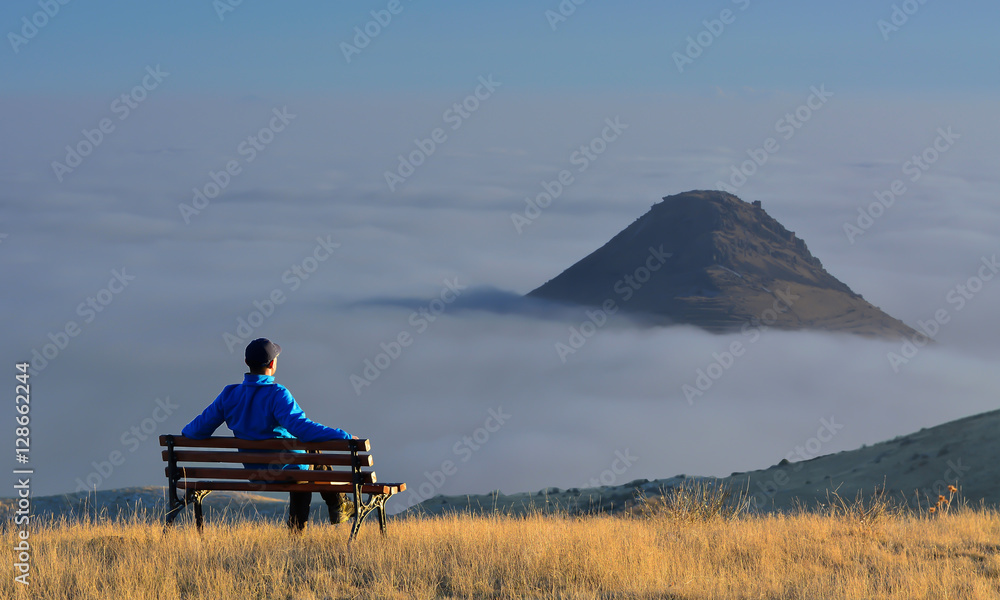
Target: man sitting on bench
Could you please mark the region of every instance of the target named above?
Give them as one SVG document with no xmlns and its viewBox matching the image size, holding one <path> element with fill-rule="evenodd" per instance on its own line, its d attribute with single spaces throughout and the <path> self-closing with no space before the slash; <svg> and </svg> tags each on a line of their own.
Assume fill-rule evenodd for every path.
<svg viewBox="0 0 1000 600">
<path fill-rule="evenodd" d="M 202 413 L 183 428 L 182 435 L 192 439 L 209 438 L 224 421 L 238 439 L 259 440 L 281 438 L 295 438 L 308 442 L 314 442 L 353 438 L 342 429 L 328 427 L 309 420 L 285 386 L 275 383 L 276 360 L 282 348 L 264 337 L 251 341 L 245 349 L 245 361 L 251 372 L 245 374 L 243 383 L 226 386 L 216 399 Z M 308 520 L 312 492 L 290 492 L 288 526 L 293 532 L 303 530 Z M 335 524 L 349 521 L 355 507 L 342 492 L 320 492 L 328 507 L 331 523 Z M 287 469 L 308 469 L 308 465 L 284 465 L 280 467 L 260 464 L 244 464 L 245 468 L 252 469 L 280 468 Z"/>
</svg>

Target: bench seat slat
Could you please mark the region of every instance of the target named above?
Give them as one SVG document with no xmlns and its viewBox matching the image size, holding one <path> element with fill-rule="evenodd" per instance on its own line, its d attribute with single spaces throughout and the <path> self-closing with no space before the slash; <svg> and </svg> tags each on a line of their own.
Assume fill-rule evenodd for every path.
<svg viewBox="0 0 1000 600">
<path fill-rule="evenodd" d="M 277 471 L 246 469 L 199 467 L 179 467 L 181 479 L 228 479 L 259 480 L 276 483 L 300 481 L 353 483 L 354 474 L 350 471 L 329 471 L 295 470 Z M 360 475 L 363 483 L 376 483 L 376 477 L 374 472 L 362 471 Z M 166 475 L 170 477 L 170 470 L 168 466 L 164 470 Z"/>
<path fill-rule="evenodd" d="M 195 462 L 210 463 L 214 462 L 229 463 L 289 464 L 316 464 L 336 466 L 352 466 L 352 460 L 351 455 L 295 453 L 288 452 L 270 453 L 216 451 L 174 450 L 177 462 Z M 372 466 L 373 462 L 371 454 L 358 454 L 360 466 Z M 169 460 L 169 451 L 165 450 L 161 452 L 163 460 Z"/>
<path fill-rule="evenodd" d="M 335 440 L 308 443 L 294 438 L 288 438 L 264 440 L 244 440 L 233 437 L 213 437 L 205 439 L 197 440 L 175 435 L 173 439 L 175 448 L 184 447 L 229 448 L 280 450 L 304 449 L 306 445 L 311 449 L 350 452 L 352 441 L 360 451 L 370 451 L 370 443 L 369 439 L 347 440 Z M 158 440 L 161 446 L 167 446 L 167 435 L 161 435 Z"/>
<path fill-rule="evenodd" d="M 192 440 L 183 436 L 161 435 L 159 440 L 164 449 L 161 457 L 168 463 L 164 470 L 168 480 L 169 506 L 165 516 L 165 528 L 170 526 L 190 502 L 194 504 L 195 523 L 200 534 L 203 527 L 204 516 L 202 502 L 205 495 L 212 491 L 253 492 L 329 492 L 353 494 L 356 511 L 348 541 L 348 548 L 356 537 L 366 516 L 377 511 L 382 534 L 386 533 L 385 503 L 387 498 L 407 489 L 406 483 L 377 483 L 375 473 L 363 468 L 373 466 L 369 440 L 335 440 L 324 442 L 304 442 L 295 439 L 243 440 L 232 437 L 213 437 L 201 440 Z M 348 467 L 330 470 L 296 469 L 274 469 L 272 465 L 298 465 Z M 272 466 L 272 468 L 245 468 L 243 464 Z"/>
<path fill-rule="evenodd" d="M 289 484 L 260 484 L 248 482 L 220 481 L 179 481 L 176 486 L 183 489 L 229 491 L 272 492 L 328 492 L 332 491 L 337 492 L 354 493 L 354 486 L 350 484 L 325 484 L 319 483 Z M 405 491 L 406 487 L 405 483 L 362 484 L 362 493 L 369 494 L 393 494 Z"/>
</svg>

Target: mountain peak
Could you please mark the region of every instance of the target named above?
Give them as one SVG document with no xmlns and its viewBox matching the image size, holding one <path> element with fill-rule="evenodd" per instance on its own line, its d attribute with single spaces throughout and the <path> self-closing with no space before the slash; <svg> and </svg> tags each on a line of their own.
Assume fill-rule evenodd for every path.
<svg viewBox="0 0 1000 600">
<path fill-rule="evenodd" d="M 666 197 L 604 245 L 528 295 L 564 303 L 599 306 L 610 300 L 627 312 L 651 317 L 655 322 L 691 324 L 713 331 L 738 330 L 746 324 L 755 327 L 762 323 L 782 329 L 812 329 L 849 332 L 892 339 L 914 334 L 913 330 L 872 305 L 826 271 L 819 260 L 810 253 L 804 241 L 767 214 L 760 202 L 748 203 L 727 192 L 697 190 Z"/>
</svg>

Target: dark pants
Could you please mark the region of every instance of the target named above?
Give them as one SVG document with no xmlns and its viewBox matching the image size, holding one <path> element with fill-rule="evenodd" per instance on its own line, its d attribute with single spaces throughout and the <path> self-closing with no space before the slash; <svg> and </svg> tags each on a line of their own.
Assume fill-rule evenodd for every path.
<svg viewBox="0 0 1000 600">
<path fill-rule="evenodd" d="M 288 526 L 294 529 L 303 530 L 308 520 L 312 496 L 312 492 L 289 492 L 289 511 Z M 328 506 L 331 523 L 335 524 L 348 521 L 353 513 L 353 504 L 348 499 L 346 493 L 328 492 L 320 492 L 321 496 Z"/>
<path fill-rule="evenodd" d="M 294 530 L 303 530 L 308 520 L 312 496 L 312 492 L 289 492 L 289 510 L 288 527 Z M 347 493 L 333 492 L 320 492 L 321 496 L 327 505 L 331 524 L 336 524 L 349 521 L 354 512 L 354 504 L 349 501 Z M 333 470 L 329 465 L 310 465 L 310 469 L 319 470 Z"/>
</svg>

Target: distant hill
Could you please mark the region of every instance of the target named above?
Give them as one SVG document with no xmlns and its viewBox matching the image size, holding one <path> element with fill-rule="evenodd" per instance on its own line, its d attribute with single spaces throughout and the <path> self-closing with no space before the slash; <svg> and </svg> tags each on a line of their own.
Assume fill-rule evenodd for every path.
<svg viewBox="0 0 1000 600">
<path fill-rule="evenodd" d="M 1000 506 L 1000 416 L 999 410 L 961 419 L 869 446 L 797 462 L 783 460 L 768 468 L 717 479 L 680 475 L 666 479 L 650 480 L 642 479 L 616 486 L 563 490 L 551 488 L 534 493 L 506 495 L 500 493 L 466 496 L 436 496 L 410 510 L 434 514 L 458 510 L 480 511 L 493 508 L 512 513 L 561 507 L 577 512 L 605 511 L 618 512 L 633 505 L 636 494 L 654 495 L 687 482 L 709 479 L 726 484 L 736 490 L 744 490 L 760 510 L 788 510 L 798 506 L 813 507 L 827 502 L 834 491 L 849 502 L 860 492 L 869 495 L 879 488 L 891 499 L 924 508 L 952 484 L 960 488 L 960 498 L 973 505 Z"/>
<path fill-rule="evenodd" d="M 148 486 L 44 496 L 31 497 L 32 518 L 43 520 L 58 519 L 64 517 L 71 520 L 86 519 L 138 519 L 144 521 L 162 521 L 167 503 L 166 487 Z M 223 517 L 262 518 L 279 520 L 284 518 L 287 504 L 287 494 L 280 498 L 240 492 L 213 492 L 206 497 L 204 507 L 208 519 Z M 12 498 L 0 498 L 0 519 L 8 519 L 15 513 L 17 500 Z M 178 523 L 193 518 L 193 509 L 189 506 Z M 324 516 L 326 508 L 323 502 L 313 502 L 315 511 L 317 505 L 323 505 Z"/>
<path fill-rule="evenodd" d="M 764 505 L 786 508 L 797 502 L 809 504 L 827 500 L 827 490 L 837 489 L 842 498 L 851 499 L 859 492 L 871 493 L 877 486 L 896 499 L 904 498 L 915 507 L 917 497 L 923 504 L 928 497 L 933 501 L 950 483 L 960 487 L 962 497 L 970 503 L 978 505 L 980 501 L 995 507 L 1000 506 L 1000 421 L 1000 409 L 953 421 L 859 449 L 831 454 L 800 462 L 781 462 L 766 469 L 745 473 L 736 473 L 725 479 L 735 487 L 747 487 Z"/>
<path fill-rule="evenodd" d="M 954 421 L 873 445 L 798 462 L 784 459 L 765 469 L 718 478 L 693 477 L 682 475 L 656 480 L 639 479 L 621 485 L 569 489 L 549 488 L 532 493 L 461 495 L 432 497 L 406 512 L 432 515 L 452 511 L 522 513 L 526 511 L 567 511 L 571 513 L 620 512 L 634 505 L 638 493 L 651 497 L 691 481 L 714 480 L 748 492 L 761 510 L 788 510 L 800 504 L 810 508 L 827 501 L 832 491 L 851 501 L 859 491 L 870 495 L 877 487 L 896 500 L 906 501 L 912 506 L 925 506 L 928 498 L 932 501 L 951 483 L 960 487 L 960 498 L 974 505 L 1000 506 L 1000 409 Z M 89 518 L 95 516 L 131 518 L 135 514 L 150 522 L 162 520 L 166 495 L 163 487 L 144 487 L 31 498 L 35 515 L 41 518 Z M 214 492 L 205 499 L 207 519 L 239 517 L 283 521 L 287 506 L 287 494 L 272 497 L 234 492 Z M 0 518 L 10 519 L 17 504 L 14 498 L 0 498 Z M 326 522 L 325 504 L 315 497 L 312 522 Z M 190 522 L 193 512 L 190 507 L 178 522 Z"/>
<path fill-rule="evenodd" d="M 824 269 L 820 261 L 809 252 L 805 242 L 770 216 L 759 203 L 749 204 L 735 196 L 721 191 L 694 191 L 666 197 L 604 245 L 527 295 L 567 304 L 601 306 L 610 300 L 623 311 L 648 317 L 652 322 L 690 324 L 712 331 L 727 331 L 762 323 L 782 329 L 809 329 L 855 333 L 867 336 L 892 339 L 914 335 L 916 331 L 871 304 Z"/>
</svg>

